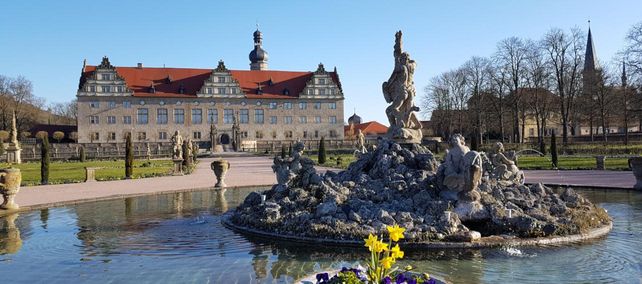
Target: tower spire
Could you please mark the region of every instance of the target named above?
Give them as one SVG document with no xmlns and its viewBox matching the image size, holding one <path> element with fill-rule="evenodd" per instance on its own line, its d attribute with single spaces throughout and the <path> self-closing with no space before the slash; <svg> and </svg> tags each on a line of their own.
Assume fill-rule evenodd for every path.
<svg viewBox="0 0 642 284">
<path fill-rule="evenodd" d="M 623 60 L 622 63 L 622 77 L 621 75 L 622 84 L 623 88 L 626 88 L 627 84 L 626 66 L 625 60 Z"/>
<path fill-rule="evenodd" d="M 597 57 L 592 37 L 592 33 L 590 27 L 590 19 L 589 21 L 589 25 L 587 41 L 586 48 L 585 56 L 584 69 L 585 72 L 593 72 L 599 69 L 599 65 L 597 61 Z"/>
</svg>

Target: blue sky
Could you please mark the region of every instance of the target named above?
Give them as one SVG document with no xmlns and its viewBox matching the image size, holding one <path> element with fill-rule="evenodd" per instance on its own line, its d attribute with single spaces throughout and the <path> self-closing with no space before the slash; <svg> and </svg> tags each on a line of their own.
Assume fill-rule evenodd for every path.
<svg viewBox="0 0 642 284">
<path fill-rule="evenodd" d="M 381 92 L 381 83 L 389 77 L 393 64 L 392 51 L 395 30 L 404 30 L 404 47 L 418 63 L 414 80 L 420 96 L 431 77 L 458 66 L 474 55 L 487 56 L 492 54 L 498 41 L 511 36 L 538 39 L 550 28 L 557 27 L 567 30 L 575 26 L 585 29 L 590 18 L 597 53 L 601 61 L 608 62 L 623 45 L 625 34 L 632 25 L 642 20 L 642 0 L 602 1 L 575 0 L 469 1 L 170 1 L 29 1 L 5 0 L 0 15 L 0 74 L 11 76 L 22 75 L 33 81 L 35 93 L 49 102 L 62 102 L 74 99 L 83 58 L 90 64 L 98 64 L 103 55 L 108 55 L 113 65 L 134 66 L 138 61 L 150 66 L 214 68 L 220 58 L 232 69 L 249 69 L 248 54 L 252 47 L 252 34 L 258 22 L 264 35 L 264 47 L 269 53 L 269 68 L 273 70 L 315 70 L 319 62 L 323 62 L 327 69 L 338 68 L 346 97 L 346 117 L 350 116 L 354 108 L 365 121 L 376 120 L 387 124 L 384 112 L 386 105 Z"/>
</svg>

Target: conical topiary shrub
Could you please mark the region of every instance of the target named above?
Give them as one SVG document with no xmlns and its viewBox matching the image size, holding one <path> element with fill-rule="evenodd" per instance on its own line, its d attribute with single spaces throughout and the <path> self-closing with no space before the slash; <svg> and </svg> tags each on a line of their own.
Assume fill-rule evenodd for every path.
<svg viewBox="0 0 642 284">
<path fill-rule="evenodd" d="M 318 163 L 321 164 L 325 164 L 326 162 L 326 156 L 325 141 L 324 137 L 322 137 L 319 143 L 318 154 Z"/>
<path fill-rule="evenodd" d="M 41 144 L 41 185 L 45 185 L 49 183 L 49 175 L 50 153 L 50 147 L 47 134 L 46 135 L 42 137 Z"/>
<path fill-rule="evenodd" d="M 126 154 L 125 161 L 125 175 L 126 179 L 130 179 L 132 178 L 133 170 L 133 164 L 134 158 L 132 141 L 131 138 L 131 134 L 128 134 L 126 140 L 126 151 L 125 156 Z"/>
</svg>

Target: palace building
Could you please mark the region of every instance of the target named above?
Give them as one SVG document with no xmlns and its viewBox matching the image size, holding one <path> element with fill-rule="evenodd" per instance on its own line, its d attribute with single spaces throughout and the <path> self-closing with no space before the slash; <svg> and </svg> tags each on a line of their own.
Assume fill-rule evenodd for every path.
<svg viewBox="0 0 642 284">
<path fill-rule="evenodd" d="M 147 67 L 140 63 L 134 67 L 112 66 L 108 58 L 104 57 L 98 66 L 83 64 L 77 95 L 78 103 L 78 143 L 108 143 L 123 142 L 127 134 L 132 134 L 133 142 L 168 142 L 176 130 L 195 141 L 210 142 L 210 131 L 215 127 L 216 143 L 228 144 L 233 137 L 233 127 L 236 123 L 241 141 L 266 141 L 319 140 L 322 136 L 329 140 L 343 140 L 344 96 L 336 69 L 327 72 L 321 63 L 314 72 L 282 71 L 268 70 L 268 54 L 262 47 L 262 34 L 258 30 L 254 32 L 254 48 L 249 54 L 250 70 L 228 70 L 222 60 L 215 69 Z"/>
</svg>

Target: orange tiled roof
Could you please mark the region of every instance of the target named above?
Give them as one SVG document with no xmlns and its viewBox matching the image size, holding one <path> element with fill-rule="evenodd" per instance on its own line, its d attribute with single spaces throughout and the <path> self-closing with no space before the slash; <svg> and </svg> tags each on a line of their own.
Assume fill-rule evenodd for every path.
<svg viewBox="0 0 642 284">
<path fill-rule="evenodd" d="M 388 129 L 386 126 L 376 121 L 369 121 L 371 122 L 367 122 L 359 124 L 354 125 L 354 128 L 355 134 L 358 129 L 362 129 L 361 130 L 364 135 L 372 134 L 373 135 L 383 135 L 387 133 Z M 350 130 L 350 126 L 348 125 L 349 126 L 344 126 L 344 132 L 346 132 Z"/>
<path fill-rule="evenodd" d="M 128 87 L 133 91 L 133 95 L 137 97 L 195 97 L 203 85 L 204 81 L 208 79 L 212 72 L 212 69 L 146 67 L 115 67 L 116 71 L 125 81 Z M 236 79 L 247 98 L 277 98 L 285 99 L 298 97 L 312 76 L 313 72 L 276 71 L 269 70 L 230 70 L 232 77 Z M 81 84 L 96 71 L 96 66 L 86 66 L 81 78 Z M 335 72 L 328 72 L 335 82 L 340 86 L 339 78 Z M 261 84 L 262 94 L 257 94 L 257 82 Z M 153 81 L 155 92 L 151 94 L 150 87 Z M 182 83 L 184 87 L 184 93 L 178 93 Z M 289 91 L 289 95 L 284 95 L 285 88 Z M 166 81 L 169 75 L 171 82 Z M 268 84 L 271 79 L 272 83 Z"/>
</svg>

